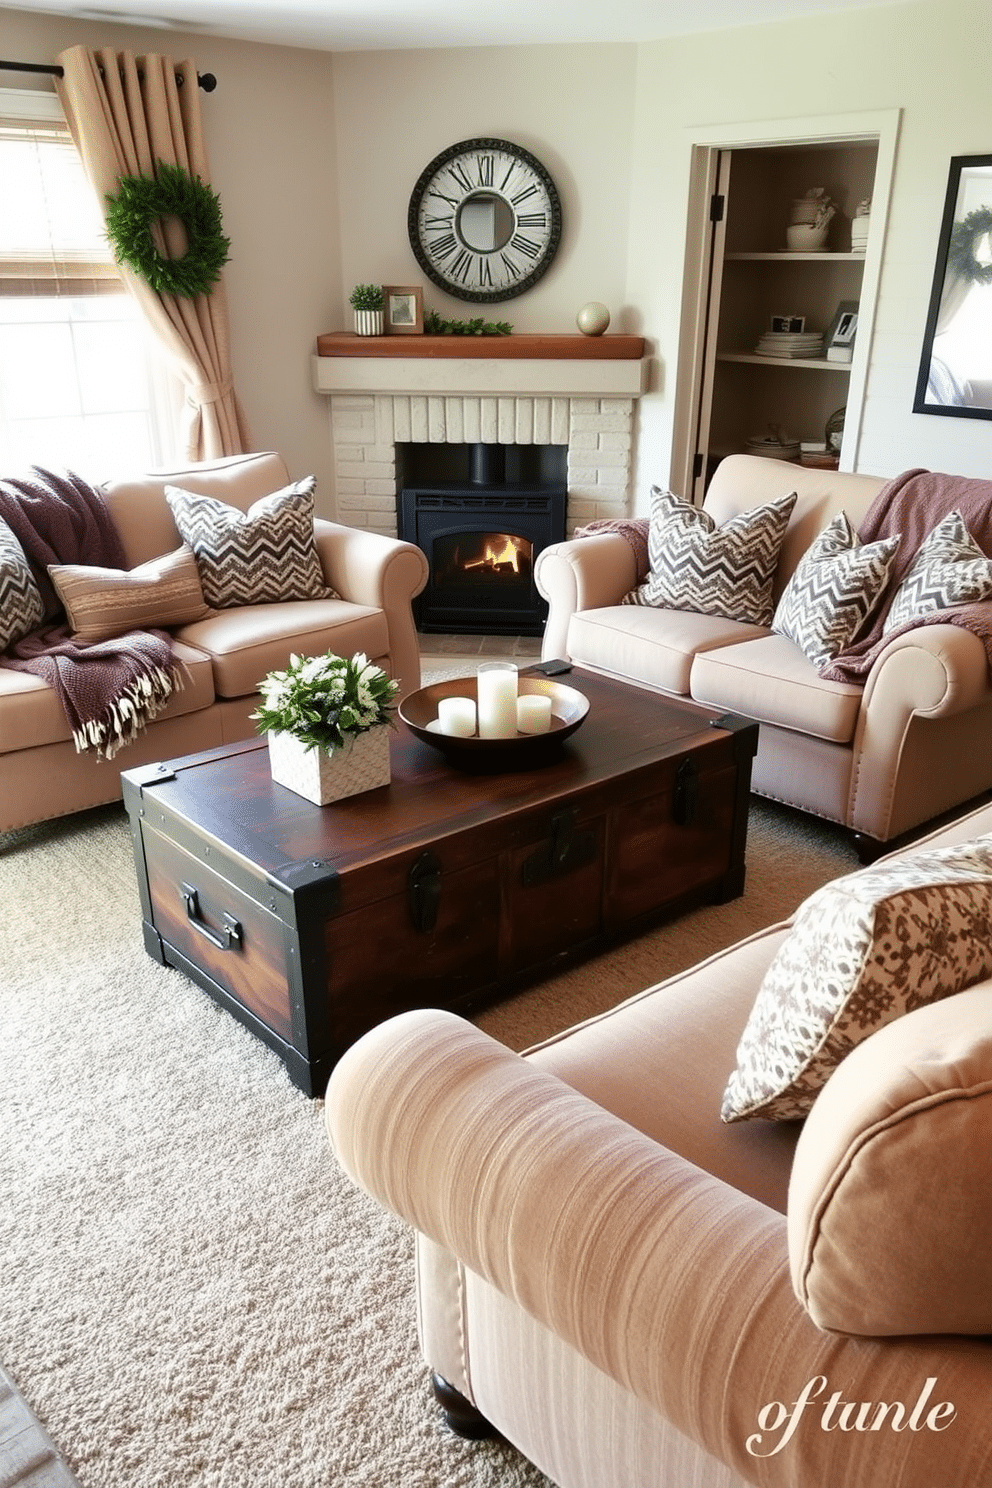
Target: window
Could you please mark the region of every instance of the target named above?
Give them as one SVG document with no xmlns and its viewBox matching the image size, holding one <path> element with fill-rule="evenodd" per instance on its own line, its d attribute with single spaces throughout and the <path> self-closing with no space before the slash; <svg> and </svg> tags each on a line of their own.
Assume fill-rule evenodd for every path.
<svg viewBox="0 0 992 1488">
<path fill-rule="evenodd" d="M 140 310 L 123 287 L 105 233 L 100 209 L 54 95 L 0 89 L 0 384 L 0 470 L 11 472 L 31 466 L 69 467 L 93 482 L 161 464 L 173 454 L 177 387 L 157 363 Z"/>
</svg>

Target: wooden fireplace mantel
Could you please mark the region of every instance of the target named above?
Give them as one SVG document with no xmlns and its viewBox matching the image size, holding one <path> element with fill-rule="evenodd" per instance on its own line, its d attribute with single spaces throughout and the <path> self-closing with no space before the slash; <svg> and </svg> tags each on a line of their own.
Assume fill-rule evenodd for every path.
<svg viewBox="0 0 992 1488">
<path fill-rule="evenodd" d="M 445 335 L 393 335 L 370 337 L 338 332 L 318 336 L 311 361 L 314 391 L 326 395 L 355 394 L 542 397 L 639 397 L 647 387 L 649 362 L 643 337 L 526 334 L 503 336 Z"/>
<path fill-rule="evenodd" d="M 336 332 L 317 336 L 316 355 L 327 357 L 482 359 L 519 360 L 640 360 L 644 355 L 644 337 L 630 335 L 607 335 L 592 337 L 576 334 L 511 334 L 506 336 L 446 335 L 390 335 L 379 337 L 360 336 L 354 333 Z"/>
</svg>

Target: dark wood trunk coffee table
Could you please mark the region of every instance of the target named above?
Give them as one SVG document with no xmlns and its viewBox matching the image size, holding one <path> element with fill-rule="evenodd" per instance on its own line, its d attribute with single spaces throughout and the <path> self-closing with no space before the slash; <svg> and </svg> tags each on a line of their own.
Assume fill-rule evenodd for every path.
<svg viewBox="0 0 992 1488">
<path fill-rule="evenodd" d="M 466 1010 L 505 995 L 561 966 L 699 903 L 734 897 L 743 891 L 748 800 L 757 725 L 576 669 L 560 679 L 589 697 L 589 716 L 555 758 L 537 768 L 486 775 L 459 771 L 400 722 L 390 741 L 392 784 L 321 808 L 272 782 L 265 740 L 249 741 L 123 773 L 124 799 L 130 818 L 147 950 L 161 963 L 181 969 L 281 1055 L 294 1082 L 311 1095 L 322 1093 L 331 1068 L 344 1049 L 371 1026 L 407 1008 L 427 1005 Z"/>
</svg>

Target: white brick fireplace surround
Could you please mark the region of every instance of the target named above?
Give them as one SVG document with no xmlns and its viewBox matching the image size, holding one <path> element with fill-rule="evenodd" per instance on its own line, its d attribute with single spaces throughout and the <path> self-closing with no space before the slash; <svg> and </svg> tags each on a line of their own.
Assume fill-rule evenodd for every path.
<svg viewBox="0 0 992 1488">
<path fill-rule="evenodd" d="M 396 534 L 396 498 L 403 474 L 396 446 L 408 443 L 459 443 L 567 445 L 567 530 L 596 518 L 625 516 L 630 511 L 634 408 L 646 382 L 643 341 L 638 337 L 513 336 L 464 347 L 465 338 L 433 337 L 403 338 L 402 354 L 395 338 L 364 338 L 336 335 L 320 337 L 313 363 L 314 388 L 329 398 L 338 521 L 389 535 Z"/>
</svg>

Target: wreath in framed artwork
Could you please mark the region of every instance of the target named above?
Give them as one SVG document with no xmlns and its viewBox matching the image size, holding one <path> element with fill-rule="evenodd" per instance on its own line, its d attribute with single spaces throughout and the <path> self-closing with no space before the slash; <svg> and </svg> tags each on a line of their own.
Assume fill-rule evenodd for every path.
<svg viewBox="0 0 992 1488">
<path fill-rule="evenodd" d="M 956 274 L 970 282 L 985 285 L 992 283 L 992 260 L 982 261 L 975 255 L 981 241 L 992 233 L 992 209 L 982 208 L 971 212 L 961 221 L 955 224 L 952 230 L 948 250 L 948 265 L 953 268 Z"/>
<path fill-rule="evenodd" d="M 987 317 L 992 289 L 992 154 L 951 157 L 912 412 L 966 418 L 992 420 L 992 384 L 989 380 Z"/>
<path fill-rule="evenodd" d="M 107 197 L 106 230 L 118 263 L 127 264 L 157 291 L 188 299 L 209 293 L 229 258 L 230 240 L 223 234 L 219 196 L 204 182 L 181 167 L 158 162 L 155 177 L 127 176 L 118 178 L 118 195 Z M 186 252 L 179 258 L 168 258 L 158 251 L 151 228 L 156 221 L 173 216 L 183 224 L 187 240 Z"/>
</svg>

